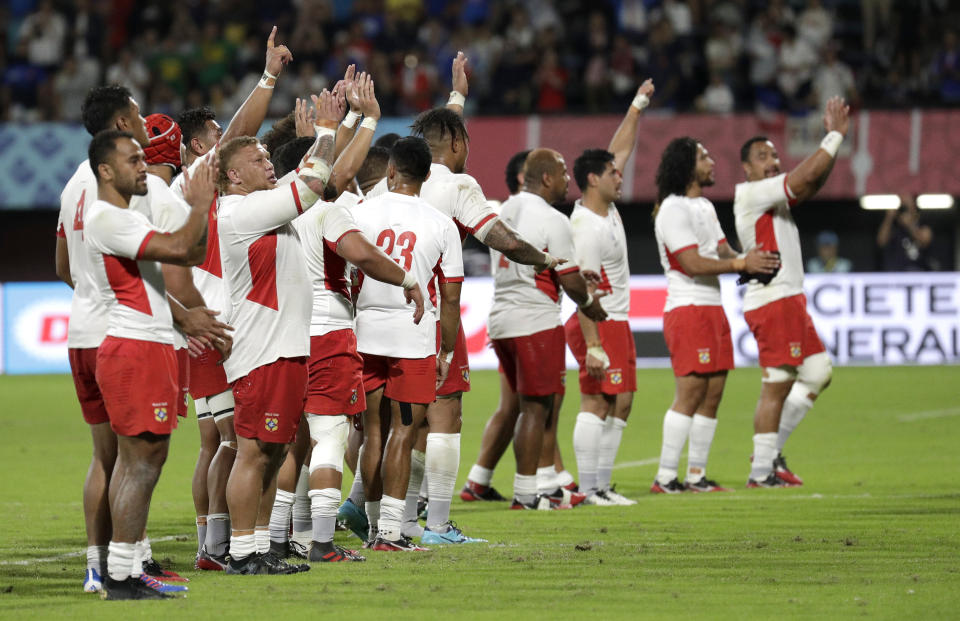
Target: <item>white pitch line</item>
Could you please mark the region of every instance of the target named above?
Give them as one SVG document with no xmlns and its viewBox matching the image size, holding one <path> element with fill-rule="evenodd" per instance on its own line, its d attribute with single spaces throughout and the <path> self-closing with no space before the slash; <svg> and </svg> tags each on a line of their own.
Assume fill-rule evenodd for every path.
<svg viewBox="0 0 960 621">
<path fill-rule="evenodd" d="M 30 559 L 14 561 L 0 561 L 0 566 L 26 566 L 39 563 L 52 562 L 85 556 L 87 551 L 85 549 L 80 551 L 62 554 L 56 556 L 34 559 Z M 190 537 L 189 533 L 188 535 L 178 535 L 162 537 L 154 539 L 150 539 L 151 544 L 161 542 L 171 541 L 181 538 Z"/>
<path fill-rule="evenodd" d="M 960 416 L 960 408 L 947 408 L 949 409 L 933 410 L 916 412 L 905 414 L 898 416 L 898 422 L 913 422 L 922 420 L 949 417 L 956 416 Z"/>
<path fill-rule="evenodd" d="M 612 469 L 622 469 L 645 466 L 654 465 L 659 463 L 659 457 L 653 457 L 641 460 L 619 463 L 614 465 Z"/>
</svg>

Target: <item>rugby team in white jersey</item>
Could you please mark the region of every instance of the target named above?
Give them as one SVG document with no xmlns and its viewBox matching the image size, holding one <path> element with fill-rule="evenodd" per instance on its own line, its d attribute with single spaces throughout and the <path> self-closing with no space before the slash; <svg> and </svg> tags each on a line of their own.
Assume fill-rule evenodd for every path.
<svg viewBox="0 0 960 621">
<path fill-rule="evenodd" d="M 644 82 L 606 149 L 588 149 L 572 165 L 581 196 L 568 219 L 555 207 L 568 197 L 569 172 L 561 154 L 547 147 L 517 154 L 506 175 L 513 194 L 497 213 L 465 170 L 470 141 L 462 115 L 468 88 L 463 54 L 453 61 L 453 91 L 447 106 L 425 112 L 387 151 L 371 144 L 380 114 L 371 77 L 350 67 L 333 89 L 297 101 L 292 134 L 272 155 L 257 138 L 277 79 L 293 54 L 275 41 L 276 28 L 269 37 L 263 77 L 224 131 L 206 107 L 184 112 L 178 125 L 162 114 L 144 118 L 126 88 L 96 87 L 83 102 L 83 122 L 92 136 L 88 155 L 62 192 L 56 258 L 58 275 L 74 288 L 68 347 L 78 397 L 93 438 L 93 456 L 83 493 L 89 552 L 84 588 L 108 599 L 157 599 L 187 590 L 185 579 L 154 561 L 146 529 L 148 508 L 178 417 L 186 417 L 186 393 L 194 400 L 202 440 L 192 486 L 199 540 L 195 568 L 237 574 L 289 574 L 310 570 L 309 562 L 363 561 L 363 554 L 333 544 L 338 517 L 373 551 L 423 551 L 426 545 L 483 542 L 465 534 L 449 519 L 459 466 L 462 395 L 470 389 L 466 343 L 459 316 L 464 272 L 461 246 L 468 234 L 490 247 L 496 288 L 487 329 L 502 372 L 501 407 L 487 424 L 482 449 L 459 497 L 466 501 L 507 500 L 490 486 L 493 469 L 512 439 L 517 457 L 511 509 L 563 509 L 578 505 L 635 505 L 612 486 L 611 473 L 636 392 L 636 354 L 629 322 L 628 238 L 618 208 L 624 169 L 637 141 L 639 118 L 655 92 L 651 81 Z M 801 485 L 782 457 L 784 444 L 830 380 L 831 365 L 804 306 L 799 235 L 790 210 L 816 193 L 828 176 L 848 126 L 848 107 L 837 97 L 826 106 L 822 147 L 787 174 L 782 172 L 774 145 L 761 135 L 746 142 L 740 156 L 747 180 L 736 187 L 733 207 L 741 253 L 728 242 L 711 202 L 701 195 L 715 180 L 707 147 L 686 136 L 668 144 L 658 170 L 654 231 L 668 285 L 663 329 L 676 379 L 676 395 L 664 418 L 660 464 L 651 492 L 663 493 L 727 491 L 705 474 L 727 372 L 733 368 L 733 351 L 717 274 L 741 273 L 745 317 L 758 342 L 763 375 L 748 488 Z M 557 417 L 563 396 L 567 345 L 579 363 L 580 405 L 572 437 L 581 486 L 565 470 L 556 440 Z M 340 503 L 344 456 L 356 475 L 349 499 Z M 560 296 L 568 295 L 579 308 L 570 318 L 561 317 Z M 680 453 L 690 444 L 685 481 L 678 476 Z M 425 527 L 417 525 L 419 495 L 427 496 Z"/>
</svg>

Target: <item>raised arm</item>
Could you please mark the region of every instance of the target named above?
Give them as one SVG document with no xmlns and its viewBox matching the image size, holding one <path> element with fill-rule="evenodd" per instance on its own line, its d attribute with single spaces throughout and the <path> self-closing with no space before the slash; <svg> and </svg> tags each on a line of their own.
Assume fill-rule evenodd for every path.
<svg viewBox="0 0 960 621">
<path fill-rule="evenodd" d="M 638 89 L 635 97 L 610 143 L 608 149 L 614 156 L 614 164 L 617 170 L 623 171 L 627 161 L 635 148 L 638 123 L 642 111 L 648 104 L 655 90 L 652 80 L 647 78 Z"/>
<path fill-rule="evenodd" d="M 468 94 L 469 87 L 466 72 L 466 68 L 467 58 L 462 51 L 458 51 L 457 55 L 453 61 L 452 66 L 452 89 L 446 107 L 462 117 L 464 113 L 465 100 Z"/>
<path fill-rule="evenodd" d="M 347 148 L 358 129 L 358 123 L 362 114 L 349 99 L 349 94 L 354 90 L 356 75 L 356 66 L 352 64 L 347 67 L 343 79 L 339 80 L 334 87 L 332 93 L 345 105 L 349 102 L 349 110 L 337 129 L 335 151 L 336 158 Z"/>
<path fill-rule="evenodd" d="M 795 198 L 790 205 L 795 205 L 810 198 L 824 185 L 835 163 L 837 153 L 849 127 L 849 107 L 841 97 L 832 97 L 827 103 L 823 121 L 827 134 L 817 151 L 799 164 L 788 174 L 786 183 L 791 193 Z"/>
<path fill-rule="evenodd" d="M 356 175 L 363 163 L 371 146 L 377 123 L 381 114 L 380 108 L 375 96 L 373 79 L 369 74 L 361 73 L 356 79 L 348 97 L 351 109 L 359 111 L 365 118 L 345 149 L 337 156 L 328 185 L 333 187 L 335 194 L 328 190 L 327 196 L 328 200 L 340 195 Z M 344 132 L 342 123 L 337 134 L 337 141 Z"/>
<path fill-rule="evenodd" d="M 276 82 L 282 70 L 284 65 L 292 61 L 293 57 L 289 49 L 284 45 L 277 46 L 274 42 L 278 27 L 274 26 L 267 41 L 265 69 L 260 81 L 237 111 L 225 131 L 221 139 L 222 144 L 237 136 L 256 136 L 266 116 Z"/>
<path fill-rule="evenodd" d="M 323 191 L 331 175 L 335 149 L 335 133 L 340 117 L 340 109 L 333 94 L 325 89 L 319 96 L 313 96 L 316 110 L 316 125 L 317 137 L 313 145 L 304 156 L 300 169 L 299 178 L 319 197 L 323 195 Z M 315 197 L 310 206 L 316 201 Z"/>
</svg>

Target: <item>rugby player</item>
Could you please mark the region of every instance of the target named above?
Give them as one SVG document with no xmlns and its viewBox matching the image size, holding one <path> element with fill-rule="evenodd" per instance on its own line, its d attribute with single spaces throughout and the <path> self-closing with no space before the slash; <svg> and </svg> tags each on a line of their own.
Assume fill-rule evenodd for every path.
<svg viewBox="0 0 960 621">
<path fill-rule="evenodd" d="M 787 467 L 782 451 L 787 440 L 831 380 L 833 366 L 806 309 L 806 299 L 803 293 L 803 266 L 798 228 L 792 216 L 792 209 L 815 195 L 827 180 L 849 126 L 849 108 L 841 97 L 834 97 L 827 101 L 823 119 L 826 135 L 817 150 L 788 173 L 782 173 L 776 147 L 764 136 L 755 136 L 743 144 L 740 157 L 747 181 L 736 185 L 734 203 L 737 233 L 745 249 L 759 247 L 780 253 L 782 268 L 771 278 L 746 275 L 749 280 L 744 297 L 744 317 L 758 343 L 759 363 L 763 370 L 762 387 L 754 418 L 754 452 L 748 487 L 773 487 L 802 485 L 802 480 Z"/>
</svg>

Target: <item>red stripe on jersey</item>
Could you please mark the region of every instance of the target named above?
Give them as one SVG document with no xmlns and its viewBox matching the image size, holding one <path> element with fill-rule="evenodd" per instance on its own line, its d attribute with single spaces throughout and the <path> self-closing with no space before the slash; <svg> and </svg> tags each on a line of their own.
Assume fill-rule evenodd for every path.
<svg viewBox="0 0 960 621">
<path fill-rule="evenodd" d="M 475 234 L 475 232 L 484 226 L 487 222 L 496 217 L 496 214 L 492 213 L 485 217 L 474 227 L 465 227 L 471 234 Z"/>
<path fill-rule="evenodd" d="M 607 291 L 612 293 L 613 289 L 612 285 L 609 280 L 608 276 L 603 266 L 601 266 L 600 276 L 601 280 L 597 288 L 601 290 Z"/>
<path fill-rule="evenodd" d="M 303 210 L 301 202 L 295 181 L 292 181 L 290 185 L 293 195 L 296 207 L 298 214 L 302 214 Z"/>
<path fill-rule="evenodd" d="M 718 247 L 723 244 L 727 242 L 727 240 L 724 236 L 724 238 L 721 238 L 718 242 Z"/>
<path fill-rule="evenodd" d="M 156 233 L 156 231 L 149 231 L 142 241 L 139 247 L 136 255 L 136 259 L 141 259 L 145 251 L 147 245 L 149 241 Z"/>
<path fill-rule="evenodd" d="M 464 277 L 444 277 L 440 284 L 454 283 L 464 282 Z"/>
<path fill-rule="evenodd" d="M 797 202 L 797 198 L 793 194 L 789 187 L 787 182 L 789 175 L 784 176 L 784 190 L 787 200 L 788 206 L 793 207 Z"/>
<path fill-rule="evenodd" d="M 64 238 L 66 237 L 64 228 L 62 222 L 58 224 L 58 227 L 56 232 L 56 236 L 60 238 Z"/>
<path fill-rule="evenodd" d="M 555 272 L 559 275 L 566 275 L 572 273 L 579 272 L 579 267 L 574 266 L 576 267 L 573 267 L 562 269 Z"/>
<path fill-rule="evenodd" d="M 351 298 L 349 284 L 345 276 L 346 270 L 346 261 L 336 253 L 337 244 L 324 239 L 323 244 L 324 278 L 325 289 L 341 295 L 348 299 Z"/>
<path fill-rule="evenodd" d="M 762 245 L 762 249 L 767 252 L 773 252 L 779 250 L 774 229 L 774 209 L 770 209 L 761 215 L 757 220 L 755 226 L 755 244 L 758 248 Z"/>
<path fill-rule="evenodd" d="M 204 261 L 198 268 L 211 274 L 218 278 L 222 278 L 222 269 L 220 258 L 217 212 L 217 199 L 215 195 L 208 214 L 208 229 L 206 253 Z"/>
<path fill-rule="evenodd" d="M 129 307 L 144 314 L 152 316 L 152 311 L 146 289 L 140 273 L 136 260 L 104 254 L 104 265 L 108 282 L 116 297 L 119 304 Z"/>
<path fill-rule="evenodd" d="M 248 250 L 248 261 L 252 285 L 246 299 L 271 309 L 278 310 L 277 274 L 276 268 L 277 250 L 277 235 L 275 231 L 263 236 L 251 244 Z"/>
<path fill-rule="evenodd" d="M 432 304 L 436 307 L 437 303 L 437 278 L 431 278 L 427 286 L 429 298 Z M 442 274 L 442 270 L 440 268 L 441 257 L 433 269 L 434 275 Z"/>
<path fill-rule="evenodd" d="M 557 273 L 553 270 L 546 270 L 535 275 L 535 286 L 544 293 L 554 302 L 559 301 L 559 278 Z"/>
<path fill-rule="evenodd" d="M 668 263 L 670 268 L 683 274 L 688 275 L 675 257 L 686 250 L 698 248 L 697 244 L 692 244 L 679 249 L 675 252 L 671 252 L 667 250 Z"/>
<path fill-rule="evenodd" d="M 471 231 L 457 220 L 455 218 L 453 221 L 457 227 L 461 242 L 461 243 L 465 241 L 467 237 L 470 232 Z"/>
</svg>

